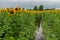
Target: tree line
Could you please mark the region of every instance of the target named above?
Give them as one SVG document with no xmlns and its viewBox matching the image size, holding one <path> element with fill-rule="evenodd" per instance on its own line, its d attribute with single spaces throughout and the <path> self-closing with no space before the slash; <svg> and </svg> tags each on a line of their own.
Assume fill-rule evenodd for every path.
<svg viewBox="0 0 60 40">
<path fill-rule="evenodd" d="M 40 10 L 38 11 L 47 10 L 55 10 L 55 8 L 50 8 L 52 9 L 48 8 L 44 9 L 44 6 L 42 5 L 38 6 L 34 6 L 33 9 L 26 9 L 29 10 L 37 10 L 35 11 Z M 25 9 L 24 7 L 23 10 Z"/>
<path fill-rule="evenodd" d="M 33 10 L 43 10 L 43 5 L 38 6 L 40 7 L 34 6 Z"/>
</svg>

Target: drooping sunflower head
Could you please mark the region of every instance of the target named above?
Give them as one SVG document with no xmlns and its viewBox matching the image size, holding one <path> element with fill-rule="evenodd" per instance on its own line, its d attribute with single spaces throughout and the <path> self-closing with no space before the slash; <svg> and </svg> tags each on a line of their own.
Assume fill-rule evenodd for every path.
<svg viewBox="0 0 60 40">
<path fill-rule="evenodd" d="M 15 10 L 11 9 L 10 12 L 10 14 L 14 14 L 15 12 Z"/>
<path fill-rule="evenodd" d="M 23 9 L 20 7 L 16 7 L 15 10 L 17 12 L 19 12 Z"/>
</svg>

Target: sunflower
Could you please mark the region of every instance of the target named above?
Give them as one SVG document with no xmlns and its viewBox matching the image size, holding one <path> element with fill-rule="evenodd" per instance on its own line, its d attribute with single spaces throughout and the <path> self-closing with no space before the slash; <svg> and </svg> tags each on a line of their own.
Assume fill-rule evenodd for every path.
<svg viewBox="0 0 60 40">
<path fill-rule="evenodd" d="M 14 14 L 16 11 L 13 9 L 11 9 L 10 12 L 10 14 Z"/>
<path fill-rule="evenodd" d="M 20 7 L 16 7 L 15 10 L 17 12 L 19 12 L 23 9 Z"/>
</svg>

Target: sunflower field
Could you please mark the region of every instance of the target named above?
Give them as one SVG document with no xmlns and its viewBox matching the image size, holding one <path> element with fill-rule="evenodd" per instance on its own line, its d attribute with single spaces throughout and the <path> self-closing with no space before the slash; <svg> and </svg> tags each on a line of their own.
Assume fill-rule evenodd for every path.
<svg viewBox="0 0 60 40">
<path fill-rule="evenodd" d="M 37 11 L 33 11 L 23 10 L 22 11 L 20 7 L 16 8 L 11 9 L 13 8 L 0 9 L 0 40 L 34 40 L 35 36 L 34 36 L 37 26 L 39 27 L 41 25 L 39 25 L 41 21 L 42 23 L 43 32 L 44 38 L 46 40 L 60 40 L 60 10 L 49 10 Z"/>
</svg>

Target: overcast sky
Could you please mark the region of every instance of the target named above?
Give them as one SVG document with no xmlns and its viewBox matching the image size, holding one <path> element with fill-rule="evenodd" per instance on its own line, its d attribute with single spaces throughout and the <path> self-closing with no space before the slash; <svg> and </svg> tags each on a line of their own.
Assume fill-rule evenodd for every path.
<svg viewBox="0 0 60 40">
<path fill-rule="evenodd" d="M 44 8 L 60 8 L 60 0 L 0 0 L 0 8 L 11 7 L 13 7 L 20 6 L 24 8 L 33 8 L 35 6 L 44 5 Z"/>
</svg>

